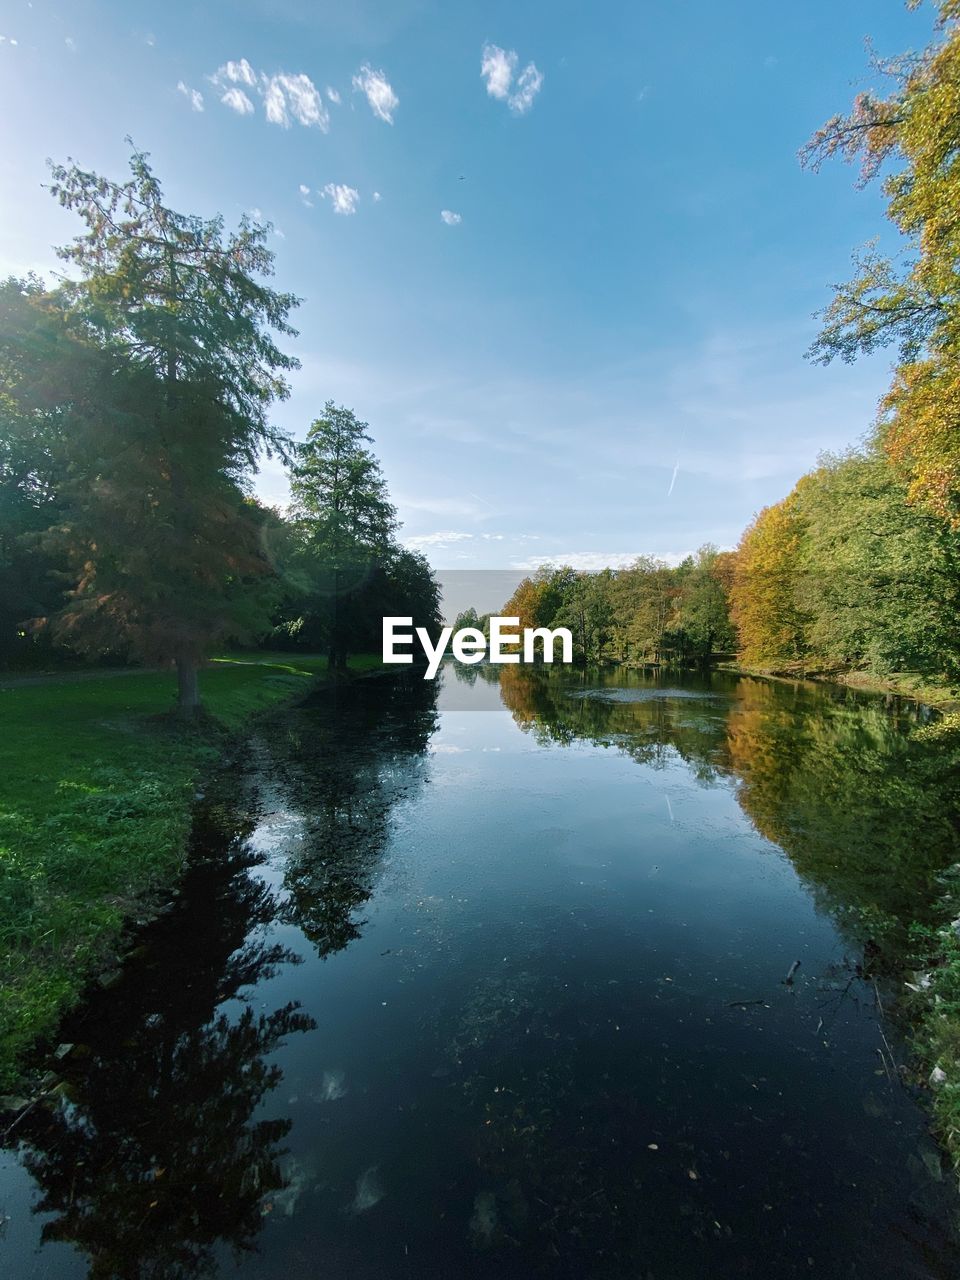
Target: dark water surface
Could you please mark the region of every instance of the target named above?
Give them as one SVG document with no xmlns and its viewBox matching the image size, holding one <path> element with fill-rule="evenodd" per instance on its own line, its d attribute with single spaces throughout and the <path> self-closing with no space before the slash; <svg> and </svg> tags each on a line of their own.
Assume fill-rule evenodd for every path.
<svg viewBox="0 0 960 1280">
<path fill-rule="evenodd" d="M 936 797 L 916 791 L 896 708 L 823 689 L 714 677 L 558 676 L 446 667 L 442 682 L 371 680 L 275 717 L 200 805 L 192 869 L 173 908 L 148 929 L 120 979 L 63 1027 L 65 1099 L 59 1111 L 31 1111 L 0 1155 L 0 1272 L 15 1279 L 84 1277 L 445 1278 L 958 1277 L 957 1199 L 918 1100 L 895 1066 L 907 1060 L 892 1001 L 902 983 L 907 924 L 938 871 L 959 857 Z"/>
</svg>

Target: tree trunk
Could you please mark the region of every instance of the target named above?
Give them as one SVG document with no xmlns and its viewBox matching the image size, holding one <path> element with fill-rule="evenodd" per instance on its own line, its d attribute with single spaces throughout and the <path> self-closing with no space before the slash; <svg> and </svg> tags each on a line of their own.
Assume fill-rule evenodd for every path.
<svg viewBox="0 0 960 1280">
<path fill-rule="evenodd" d="M 177 658 L 176 664 L 178 683 L 178 701 L 177 708 L 179 716 L 185 719 L 194 719 L 200 713 L 200 699 L 198 679 L 198 665 L 195 659 L 189 658 Z"/>
</svg>

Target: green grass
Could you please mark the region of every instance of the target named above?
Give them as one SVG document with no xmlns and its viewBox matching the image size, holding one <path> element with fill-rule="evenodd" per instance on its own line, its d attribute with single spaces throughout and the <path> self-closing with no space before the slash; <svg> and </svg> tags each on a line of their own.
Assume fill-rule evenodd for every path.
<svg viewBox="0 0 960 1280">
<path fill-rule="evenodd" d="M 16 1083 L 19 1060 L 36 1039 L 53 1032 L 60 1016 L 78 997 L 89 978 L 110 961 L 125 926 L 153 895 L 173 885 L 181 868 L 198 776 L 216 763 L 225 730 L 237 731 L 259 712 L 304 693 L 327 668 L 323 657 L 258 652 L 228 655 L 216 661 L 200 675 L 204 706 L 217 723 L 200 730 L 180 726 L 168 716 L 175 698 L 174 676 L 166 673 L 108 673 L 0 689 L 0 1092 Z M 352 660 L 351 669 L 361 671 L 380 666 L 379 655 Z"/>
</svg>

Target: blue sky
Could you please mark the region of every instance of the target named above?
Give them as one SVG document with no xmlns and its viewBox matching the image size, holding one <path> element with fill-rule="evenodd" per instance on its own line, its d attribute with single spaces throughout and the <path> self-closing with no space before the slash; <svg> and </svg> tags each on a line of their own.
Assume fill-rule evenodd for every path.
<svg viewBox="0 0 960 1280">
<path fill-rule="evenodd" d="M 890 360 L 821 369 L 802 359 L 832 282 L 849 275 L 851 251 L 883 230 L 880 190 L 856 191 L 852 171 L 836 163 L 817 176 L 799 169 L 797 147 L 865 82 L 865 36 L 885 55 L 927 43 L 931 12 L 908 13 L 898 0 L 805 0 L 805 4 L 703 0 L 609 4 L 403 0 L 247 0 L 226 4 L 5 1 L 0 7 L 0 182 L 0 271 L 51 270 L 50 247 L 78 229 L 42 189 L 47 155 L 121 176 L 128 132 L 152 157 L 171 204 L 234 220 L 250 209 L 275 223 L 278 284 L 303 296 L 294 348 L 304 365 L 276 419 L 298 437 L 330 397 L 368 419 L 408 538 L 440 569 L 506 569 L 560 559 L 588 568 L 647 554 L 677 557 L 708 541 L 729 548 L 758 508 L 783 496 L 822 451 L 852 444 L 869 428 Z M 258 483 L 268 501 L 284 501 L 283 474 L 268 464 Z"/>
</svg>

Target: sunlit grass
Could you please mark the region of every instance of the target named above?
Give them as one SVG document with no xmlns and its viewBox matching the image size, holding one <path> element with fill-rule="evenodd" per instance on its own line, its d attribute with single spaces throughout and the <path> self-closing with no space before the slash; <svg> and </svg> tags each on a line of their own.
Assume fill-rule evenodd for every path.
<svg viewBox="0 0 960 1280">
<path fill-rule="evenodd" d="M 151 893 L 171 885 L 181 865 L 198 775 L 215 763 L 222 740 L 218 727 L 237 731 L 256 713 L 307 691 L 312 680 L 326 672 L 326 658 L 312 655 L 260 652 L 224 655 L 202 673 L 201 686 L 206 710 L 216 723 L 199 730 L 181 726 L 169 716 L 176 696 L 173 673 L 123 672 L 79 680 L 63 679 L 0 689 L 0 1089 L 15 1081 L 17 1059 L 34 1039 L 54 1030 L 59 1015 L 79 994 L 85 982 L 108 960 L 124 925 Z M 367 656 L 350 662 L 357 671 L 379 666 L 379 656 Z"/>
</svg>

